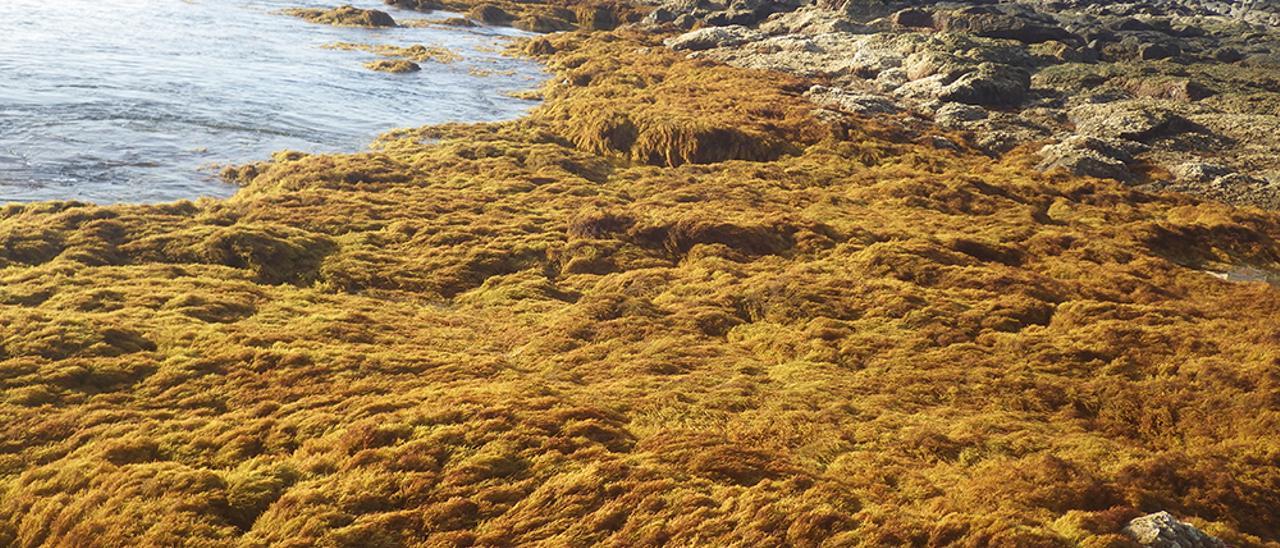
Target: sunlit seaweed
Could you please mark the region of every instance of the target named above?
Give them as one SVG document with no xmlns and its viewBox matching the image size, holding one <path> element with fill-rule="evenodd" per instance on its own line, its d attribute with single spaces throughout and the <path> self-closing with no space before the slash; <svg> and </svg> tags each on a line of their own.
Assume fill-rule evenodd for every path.
<svg viewBox="0 0 1280 548">
<path fill-rule="evenodd" d="M 349 5 L 344 5 L 339 7 L 330 9 L 316 8 L 294 8 L 283 10 L 282 13 L 301 18 L 310 22 L 337 26 L 360 27 L 397 27 L 395 20 L 388 13 L 378 10 L 369 10 L 357 8 Z"/>
<path fill-rule="evenodd" d="M 405 59 L 419 63 L 429 62 L 448 63 L 456 62 L 462 59 L 460 55 L 448 48 L 437 46 L 428 46 L 417 44 L 410 46 L 399 46 L 383 44 L 366 44 L 347 42 L 336 42 L 323 46 L 328 49 L 351 51 L 362 51 L 382 56 Z"/>
<path fill-rule="evenodd" d="M 420 71 L 421 67 L 418 64 L 411 61 L 400 59 L 394 60 L 379 60 L 367 62 L 363 65 L 367 68 L 374 71 L 398 74 L 408 73 Z"/>
<path fill-rule="evenodd" d="M 0 545 L 524 545 L 1124 545 L 1119 528 L 1138 512 L 1168 510 L 1235 544 L 1280 542 L 1280 400 L 1280 293 L 1266 284 L 1224 282 L 1195 267 L 1214 262 L 1273 268 L 1280 262 L 1280 216 L 1133 190 L 1112 182 L 1035 175 L 1029 157 L 992 158 L 934 147 L 926 136 L 895 134 L 870 121 L 824 114 L 801 98 L 804 81 L 685 59 L 632 32 L 553 35 L 532 48 L 556 73 L 541 107 L 522 120 L 499 124 L 447 125 L 391 132 L 365 153 L 338 155 L 287 154 L 233 174 L 245 185 L 234 198 L 151 206 L 98 206 L 67 202 L 8 206 L 0 218 Z"/>
</svg>

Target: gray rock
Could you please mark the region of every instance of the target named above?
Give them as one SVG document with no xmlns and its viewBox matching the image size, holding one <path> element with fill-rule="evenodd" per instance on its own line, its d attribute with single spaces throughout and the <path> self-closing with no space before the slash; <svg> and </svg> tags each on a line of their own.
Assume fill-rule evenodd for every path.
<svg viewBox="0 0 1280 548">
<path fill-rule="evenodd" d="M 1201 162 L 1188 162 L 1178 166 L 1171 170 L 1177 179 L 1181 181 L 1199 183 L 1207 183 L 1231 174 L 1231 170 L 1225 167 L 1219 165 Z"/>
<path fill-rule="evenodd" d="M 815 103 L 822 106 L 864 116 L 883 114 L 894 114 L 902 111 L 901 107 L 888 98 L 880 95 L 854 92 L 842 89 L 822 86 L 815 86 L 806 92 L 806 96 Z"/>
<path fill-rule="evenodd" d="M 955 128 L 963 126 L 965 122 L 975 121 L 984 119 L 988 117 L 988 110 L 978 106 L 959 103 L 946 103 L 939 107 L 934 114 L 934 118 L 935 122 L 944 127 Z"/>
<path fill-rule="evenodd" d="M 982 63 L 973 71 L 965 74 L 942 88 L 937 96 L 940 100 L 978 105 L 1007 105 L 1020 103 L 1030 86 L 1030 74 L 1021 68 L 991 63 Z"/>
<path fill-rule="evenodd" d="M 1144 546 L 1156 548 L 1225 548 L 1225 544 L 1220 540 L 1205 533 L 1192 525 L 1179 521 L 1167 512 L 1163 511 L 1133 519 L 1124 529 L 1125 533 Z"/>
<path fill-rule="evenodd" d="M 1073 136 L 1060 143 L 1045 146 L 1039 152 L 1043 160 L 1036 167 L 1041 171 L 1053 171 L 1057 169 L 1064 169 L 1073 175 L 1106 178 L 1129 182 L 1134 177 L 1127 164 L 1134 160 L 1129 150 L 1130 146 L 1121 141 L 1082 136 Z"/>
<path fill-rule="evenodd" d="M 1166 109 L 1157 106 L 1139 102 L 1122 101 L 1110 103 L 1081 105 L 1071 110 L 1068 117 L 1076 126 L 1077 131 L 1084 135 L 1105 138 L 1117 138 L 1142 141 L 1161 136 L 1193 131 L 1197 129 L 1195 124 L 1183 117 Z"/>
<path fill-rule="evenodd" d="M 966 8 L 937 17 L 939 29 L 950 32 L 961 32 L 982 37 L 1014 40 L 1026 43 L 1036 43 L 1056 40 L 1063 42 L 1079 42 L 1080 38 L 1064 29 L 1047 22 L 1033 19 L 1022 13 L 1006 13 L 978 8 Z"/>
<path fill-rule="evenodd" d="M 729 26 L 727 27 L 714 27 L 695 30 L 667 40 L 664 44 L 673 49 L 679 51 L 699 51 L 723 47 L 731 47 L 741 45 L 760 38 L 760 33 L 756 31 L 743 26 Z"/>
</svg>

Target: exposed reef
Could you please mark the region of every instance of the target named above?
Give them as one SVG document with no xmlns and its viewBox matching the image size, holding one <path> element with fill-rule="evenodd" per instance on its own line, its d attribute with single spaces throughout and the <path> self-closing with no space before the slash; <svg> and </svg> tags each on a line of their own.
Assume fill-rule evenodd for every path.
<svg viewBox="0 0 1280 548">
<path fill-rule="evenodd" d="M 1280 5 L 1263 2 L 1040 2 L 1017 0 L 990 2 L 849 2 L 668 2 L 649 14 L 648 24 L 668 28 L 699 28 L 669 41 L 670 47 L 744 67 L 785 71 L 819 80 L 827 107 L 861 113 L 865 102 L 892 104 L 912 122 L 934 123 L 967 133 L 975 146 L 990 154 L 1002 154 L 1021 146 L 1043 147 L 1039 167 L 1195 193 L 1234 203 L 1280 208 L 1280 95 Z"/>
<path fill-rule="evenodd" d="M 427 12 L 442 9 L 465 13 L 469 19 L 491 25 L 510 26 L 524 30 L 543 33 L 578 29 L 591 30 L 610 30 L 620 25 L 639 21 L 650 9 L 642 3 L 619 1 L 538 0 L 495 0 L 475 2 L 466 0 L 446 0 L 440 3 L 433 0 L 383 0 L 386 4 Z"/>
<path fill-rule="evenodd" d="M 1280 213 L 1134 187 L 1121 181 L 1036 169 L 1045 159 L 1033 145 L 988 155 L 982 142 L 910 114 L 927 102 L 958 123 L 1004 116 L 1027 120 L 1038 72 L 1008 74 L 1028 49 L 962 33 L 944 39 L 966 47 L 937 50 L 933 31 L 862 35 L 851 64 L 917 43 L 921 73 L 961 65 L 954 80 L 917 85 L 958 99 L 917 102 L 824 72 L 825 40 L 849 41 L 846 31 L 805 35 L 814 44 L 771 59 L 784 72 L 757 70 L 717 41 L 724 35 L 763 55 L 768 29 L 733 27 L 679 51 L 683 30 L 627 27 L 537 37 L 522 46 L 555 73 L 541 93 L 546 102 L 521 120 L 391 131 L 363 153 L 329 155 L 289 153 L 226 173 L 244 186 L 233 198 L 148 206 L 39 203 L 0 209 L 0 545 L 643 546 L 1131 546 L 1144 539 L 1177 538 L 1244 546 L 1280 546 L 1280 290 L 1262 281 L 1214 275 L 1234 271 L 1280 272 Z M 1133 116 L 1120 134 L 1082 137 L 1078 146 L 1108 157 L 1162 150 L 1142 139 L 1201 121 L 1177 111 Z M 742 2 L 689 15 L 691 26 L 724 20 L 757 26 L 783 3 Z M 895 25 L 933 25 L 943 14 L 899 11 Z M 499 4 L 513 21 L 556 4 Z M 1105 128 L 1116 117 L 1081 111 L 1074 126 Z M 868 24 L 823 15 L 805 23 L 819 29 Z M 807 55 L 819 69 L 807 74 L 786 58 Z"/>
<path fill-rule="evenodd" d="M 330 49 L 353 51 L 362 51 L 382 56 L 402 59 L 419 63 L 434 62 L 446 64 L 456 62 L 462 59 L 460 55 L 447 48 L 436 46 L 425 46 L 420 44 L 409 46 L 400 46 L 380 44 L 366 44 L 346 42 L 338 42 L 324 46 Z"/>
<path fill-rule="evenodd" d="M 388 13 L 378 10 L 361 9 L 348 5 L 344 5 L 339 7 L 330 9 L 316 8 L 293 8 L 284 10 L 283 13 L 304 19 L 310 22 L 337 26 L 383 28 L 397 26 L 396 21 Z"/>
<path fill-rule="evenodd" d="M 404 73 L 417 72 L 421 70 L 421 66 L 414 62 L 402 59 L 394 60 L 379 60 L 367 62 L 363 65 L 367 68 L 374 71 L 400 74 Z"/>
</svg>

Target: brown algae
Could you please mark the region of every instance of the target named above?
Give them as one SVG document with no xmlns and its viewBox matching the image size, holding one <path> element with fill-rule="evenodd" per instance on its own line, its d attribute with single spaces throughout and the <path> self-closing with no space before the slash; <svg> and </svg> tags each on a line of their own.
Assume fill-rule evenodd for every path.
<svg viewBox="0 0 1280 548">
<path fill-rule="evenodd" d="M 0 544 L 501 545 L 533 544 L 708 545 L 1124 545 L 1120 527 L 1140 511 L 1168 508 L 1232 544 L 1258 545 L 1280 539 L 1277 388 L 1280 384 L 1280 293 L 1265 284 L 1229 284 L 1180 265 L 1173 249 L 1273 266 L 1280 258 L 1280 215 L 1140 191 L 1110 181 L 1035 174 L 1029 154 L 998 160 L 854 117 L 834 116 L 803 100 L 804 80 L 685 58 L 659 47 L 659 37 L 618 31 L 553 35 L 536 49 L 557 76 L 542 92 L 546 102 L 524 119 L 505 123 L 435 126 L 389 133 L 371 151 L 337 155 L 288 154 L 235 174 L 246 185 L 234 198 L 152 206 L 45 203 L 0 208 L 0 488 Z"/>
</svg>

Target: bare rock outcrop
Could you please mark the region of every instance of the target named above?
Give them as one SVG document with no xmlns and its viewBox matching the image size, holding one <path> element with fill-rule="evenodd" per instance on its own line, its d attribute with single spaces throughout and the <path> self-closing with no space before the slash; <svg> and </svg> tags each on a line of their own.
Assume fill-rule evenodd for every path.
<svg viewBox="0 0 1280 548">
<path fill-rule="evenodd" d="M 1167 512 L 1164 511 L 1132 519 L 1123 531 L 1141 545 L 1153 548 L 1225 548 L 1225 544 L 1220 540 L 1205 533 L 1192 525 L 1179 521 Z"/>
</svg>

